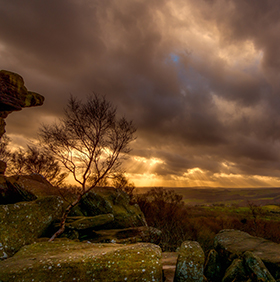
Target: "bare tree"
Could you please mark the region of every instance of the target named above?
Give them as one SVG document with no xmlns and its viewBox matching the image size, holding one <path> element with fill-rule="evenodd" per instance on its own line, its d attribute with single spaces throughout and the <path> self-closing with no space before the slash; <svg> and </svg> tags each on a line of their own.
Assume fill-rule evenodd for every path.
<svg viewBox="0 0 280 282">
<path fill-rule="evenodd" d="M 101 186 L 110 174 L 116 173 L 120 167 L 123 158 L 130 150 L 129 143 L 135 139 L 134 134 L 136 130 L 131 121 L 127 121 L 124 117 L 119 119 L 116 117 L 116 108 L 102 96 L 95 95 L 89 96 L 85 103 L 72 96 L 68 102 L 64 117 L 57 123 L 50 125 L 46 125 L 41 128 L 39 133 L 43 142 L 56 158 L 62 162 L 67 170 L 72 174 L 76 182 L 80 184 L 81 189 L 76 196 L 75 200 L 69 204 L 62 215 L 60 229 L 49 239 L 51 241 L 64 232 L 66 219 L 72 208 L 78 204 L 84 195 L 96 186 Z"/>
</svg>

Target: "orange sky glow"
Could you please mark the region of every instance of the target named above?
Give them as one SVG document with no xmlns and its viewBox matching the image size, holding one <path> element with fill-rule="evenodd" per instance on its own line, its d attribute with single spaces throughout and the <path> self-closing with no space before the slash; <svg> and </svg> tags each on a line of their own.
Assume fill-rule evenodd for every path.
<svg viewBox="0 0 280 282">
<path fill-rule="evenodd" d="M 280 6 L 276 1 L 212 0 L 135 1 L 123 0 L 101 1 L 29 1 L 16 5 L 4 0 L 0 0 L 0 68 L 16 72 L 23 76 L 28 89 L 42 94 L 45 98 L 44 106 L 11 114 L 7 119 L 6 133 L 12 138 L 12 147 L 25 146 L 29 141 L 36 142 L 38 129 L 42 123 L 50 123 L 61 117 L 70 94 L 82 99 L 93 91 L 105 95 L 117 107 L 118 113 L 133 121 L 137 129 L 137 139 L 131 145 L 132 150 L 124 165 L 127 177 L 137 186 L 190 187 L 280 187 L 280 61 L 279 56 Z"/>
</svg>

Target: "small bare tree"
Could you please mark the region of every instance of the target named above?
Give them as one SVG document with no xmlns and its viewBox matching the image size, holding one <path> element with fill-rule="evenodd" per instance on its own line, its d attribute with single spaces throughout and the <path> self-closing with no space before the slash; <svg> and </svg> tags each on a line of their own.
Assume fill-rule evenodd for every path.
<svg viewBox="0 0 280 282">
<path fill-rule="evenodd" d="M 65 112 L 65 116 L 59 122 L 48 126 L 44 125 L 40 130 L 39 134 L 43 142 L 56 158 L 62 162 L 65 167 L 73 176 L 76 182 L 80 184 L 81 189 L 76 196 L 75 200 L 69 204 L 62 215 L 60 229 L 49 239 L 51 241 L 64 232 L 66 219 L 72 208 L 78 204 L 84 195 L 96 186 L 101 186 L 111 174 L 116 173 L 120 167 L 123 158 L 130 150 L 129 143 L 135 139 L 134 134 L 136 130 L 131 121 L 127 121 L 124 117 L 119 119 L 116 117 L 116 108 L 102 96 L 95 95 L 89 96 L 85 103 L 72 96 L 69 100 Z"/>
</svg>

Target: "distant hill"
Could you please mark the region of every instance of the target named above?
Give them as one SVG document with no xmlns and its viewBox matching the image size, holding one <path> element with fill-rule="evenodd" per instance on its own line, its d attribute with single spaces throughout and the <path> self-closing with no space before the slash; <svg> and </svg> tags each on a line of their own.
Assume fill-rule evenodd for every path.
<svg viewBox="0 0 280 282">
<path fill-rule="evenodd" d="M 217 204 L 246 206 L 248 205 L 248 201 L 257 205 L 270 205 L 268 204 L 280 205 L 280 187 L 270 188 L 272 187 L 264 188 L 209 188 L 205 187 L 201 188 L 191 187 L 183 187 L 177 188 L 167 187 L 163 189 L 174 190 L 178 194 L 183 195 L 183 199 L 186 204 L 191 205 L 210 205 Z M 153 187 L 140 187 L 136 189 L 136 193 L 145 193 Z"/>
</svg>

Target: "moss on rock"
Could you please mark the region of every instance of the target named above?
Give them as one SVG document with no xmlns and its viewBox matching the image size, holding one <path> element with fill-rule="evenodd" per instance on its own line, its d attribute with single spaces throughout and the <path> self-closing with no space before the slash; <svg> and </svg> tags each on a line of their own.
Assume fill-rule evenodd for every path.
<svg viewBox="0 0 280 282">
<path fill-rule="evenodd" d="M 23 202 L 15 204 L 4 205 L 0 205 L 0 242 L 2 245 L 5 252 L 10 256 L 17 252 L 21 247 L 27 244 L 33 243 L 35 239 L 39 237 L 53 221 L 59 219 L 62 213 L 63 201 L 58 197 L 51 196 L 43 198 L 30 202 Z"/>
<path fill-rule="evenodd" d="M 81 215 L 82 214 L 86 216 L 93 216 L 101 214 L 106 214 L 111 213 L 114 217 L 114 221 L 107 224 L 102 227 L 105 229 L 116 229 L 147 225 L 144 216 L 138 205 L 130 204 L 130 199 L 126 193 L 118 189 L 107 187 L 103 188 L 98 188 L 96 187 L 84 196 L 78 206 L 71 214 L 71 216 Z"/>
<path fill-rule="evenodd" d="M 65 240 L 57 240 L 53 242 L 46 242 L 38 243 L 23 247 L 15 256 L 4 261 L 0 262 L 0 279 L 2 282 L 11 281 L 47 281 L 62 281 L 101 281 L 105 282 L 132 281 L 162 281 L 161 250 L 158 246 L 152 244 L 142 243 L 125 246 L 116 244 L 97 244 L 83 243 Z"/>
</svg>

